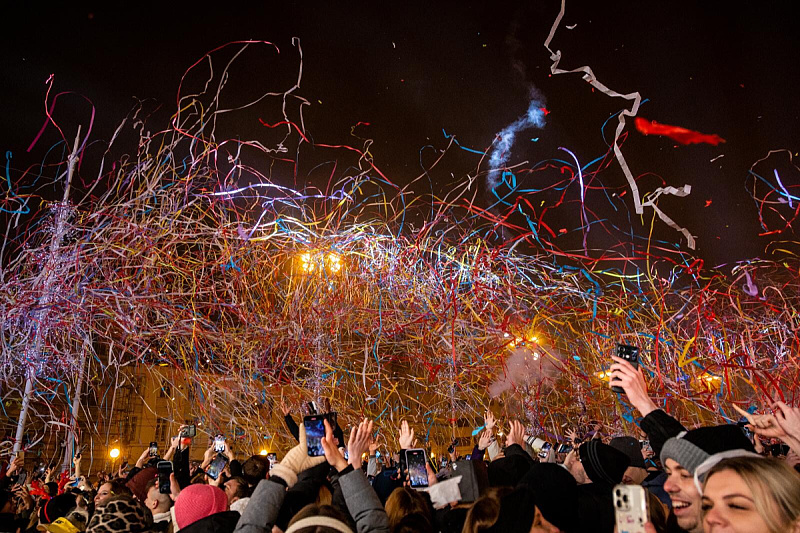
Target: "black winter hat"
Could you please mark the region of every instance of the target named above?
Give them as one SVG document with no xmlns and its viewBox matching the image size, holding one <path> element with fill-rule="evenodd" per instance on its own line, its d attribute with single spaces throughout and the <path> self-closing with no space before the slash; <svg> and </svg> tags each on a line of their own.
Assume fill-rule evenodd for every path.
<svg viewBox="0 0 800 533">
<path fill-rule="evenodd" d="M 534 465 L 520 482 L 519 486 L 524 486 L 533 492 L 536 504 L 545 519 L 563 531 L 569 529 L 574 523 L 575 508 L 573 495 L 577 486 L 575 478 L 564 468 L 554 463 L 539 463 Z"/>
<path fill-rule="evenodd" d="M 610 446 L 626 454 L 630 460 L 630 466 L 639 468 L 646 469 L 646 465 L 642 453 L 642 445 L 636 438 L 628 436 L 614 437 L 609 443 Z"/>
<path fill-rule="evenodd" d="M 39 519 L 41 523 L 48 524 L 54 521 L 58 518 L 65 517 L 76 507 L 77 497 L 71 493 L 66 493 L 56 496 L 46 501 L 39 513 Z"/>
<path fill-rule="evenodd" d="M 504 457 L 491 462 L 488 467 L 488 476 L 490 487 L 498 487 L 502 486 L 515 487 L 519 482 L 527 473 L 530 467 L 529 461 L 524 457 L 517 455 L 513 455 Z"/>
<path fill-rule="evenodd" d="M 593 483 L 601 484 L 612 486 L 621 483 L 625 472 L 630 464 L 630 460 L 627 455 L 612 447 L 603 443 L 595 438 L 582 445 L 579 449 L 579 455 L 585 471 Z"/>
<path fill-rule="evenodd" d="M 528 533 L 532 526 L 535 516 L 536 503 L 534 495 L 532 491 L 526 487 L 518 487 L 517 489 L 501 498 L 500 502 L 501 506 L 498 518 L 494 525 L 486 529 L 486 533 Z"/>
</svg>

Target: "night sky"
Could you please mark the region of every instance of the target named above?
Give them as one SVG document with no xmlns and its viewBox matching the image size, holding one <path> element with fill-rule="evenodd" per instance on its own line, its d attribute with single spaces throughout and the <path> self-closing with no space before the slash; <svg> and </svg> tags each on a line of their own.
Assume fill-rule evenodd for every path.
<svg viewBox="0 0 800 533">
<path fill-rule="evenodd" d="M 148 101 L 153 123 L 165 122 L 174 111 L 177 87 L 185 70 L 209 50 L 234 40 L 268 40 L 280 47 L 279 55 L 262 46 L 249 49 L 232 71 L 225 98 L 243 102 L 269 88 L 288 87 L 296 73 L 297 55 L 290 39 L 300 37 L 304 55 L 304 74 L 299 93 L 313 104 L 304 111 L 306 128 L 318 143 L 361 145 L 349 132 L 360 121 L 359 136 L 372 138 L 376 164 L 401 186 L 420 174 L 420 162 L 434 159 L 423 147 L 445 148 L 444 129 L 463 145 L 484 152 L 497 133 L 526 111 L 531 84 L 546 97 L 547 127 L 520 135 L 509 164 L 565 157 L 558 147 L 568 147 L 585 163 L 608 151 L 600 129 L 609 116 L 630 104 L 595 92 L 577 75 L 549 76 L 550 59 L 542 44 L 559 9 L 559 0 L 523 3 L 477 2 L 371 3 L 261 2 L 256 9 L 221 3 L 210 9 L 145 6 L 129 2 L 124 9 L 103 6 L 49 8 L 34 6 L 9 16 L 4 26 L 0 97 L 2 109 L 2 149 L 13 153 L 12 169 L 21 170 L 41 159 L 46 147 L 59 139 L 49 130 L 33 155 L 24 153 L 44 121 L 45 79 L 55 73 L 54 92 L 74 91 L 91 99 L 97 110 L 93 139 L 108 139 L 139 98 Z M 800 39 L 791 2 L 716 2 L 662 1 L 568 2 L 565 17 L 552 45 L 563 52 L 562 69 L 590 65 L 601 82 L 622 93 L 639 91 L 646 100 L 639 116 L 724 137 L 727 144 L 681 146 L 664 137 L 643 137 L 630 126 L 622 149 L 635 175 L 650 173 L 639 181 L 643 193 L 663 184 L 694 187 L 688 199 L 664 198 L 658 205 L 699 238 L 696 255 L 712 265 L 764 256 L 768 239 L 795 241 L 792 230 L 759 238 L 758 210 L 746 189 L 749 167 L 773 149 L 800 150 L 800 61 Z M 432 176 L 433 191 L 441 195 L 475 168 L 477 158 L 460 151 Z M 64 99 L 55 114 L 73 137 L 77 123 L 88 123 L 89 107 L 78 98 Z M 265 134 L 256 115 L 241 114 L 223 127 L 226 135 L 256 138 Z M 786 187 L 800 184 L 800 176 L 785 154 L 776 154 L 762 172 L 778 169 Z M 617 164 L 599 174 L 604 186 L 622 192 L 627 184 Z M 559 178 L 557 169 L 520 176 L 530 186 Z M 588 192 L 587 203 L 600 213 L 610 208 L 601 191 Z M 679 243 L 680 235 L 660 224 L 654 236 Z M 577 227 L 578 209 L 563 212 L 565 227 Z M 649 218 L 644 223 L 633 221 L 637 232 L 646 236 Z M 614 119 L 604 132 L 613 139 Z"/>
</svg>

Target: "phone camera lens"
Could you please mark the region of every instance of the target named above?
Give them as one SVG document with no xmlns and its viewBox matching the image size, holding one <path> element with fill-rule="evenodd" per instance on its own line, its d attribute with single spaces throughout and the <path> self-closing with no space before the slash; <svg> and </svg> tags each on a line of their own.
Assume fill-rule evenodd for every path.
<svg viewBox="0 0 800 533">
<path fill-rule="evenodd" d="M 624 502 L 628 502 L 628 496 L 623 494 L 622 499 Z"/>
</svg>

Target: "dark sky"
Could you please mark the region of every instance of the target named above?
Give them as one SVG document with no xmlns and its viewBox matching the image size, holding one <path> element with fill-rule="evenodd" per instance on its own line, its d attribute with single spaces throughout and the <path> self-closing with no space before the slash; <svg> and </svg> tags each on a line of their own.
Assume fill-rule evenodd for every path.
<svg viewBox="0 0 800 533">
<path fill-rule="evenodd" d="M 521 135 L 509 163 L 567 157 L 556 148 L 567 146 L 585 163 L 606 152 L 600 129 L 607 117 L 629 104 L 594 92 L 577 75 L 549 76 L 550 59 L 542 44 L 559 9 L 559 0 L 523 3 L 477 2 L 362 3 L 266 2 L 247 8 L 220 3 L 213 8 L 146 7 L 132 2 L 122 9 L 105 6 L 29 7 L 9 17 L 4 29 L 0 95 L 3 150 L 13 151 L 13 168 L 20 169 L 41 159 L 44 147 L 34 156 L 23 153 L 43 123 L 45 81 L 51 73 L 56 75 L 55 92 L 70 90 L 86 95 L 98 109 L 93 138 L 107 139 L 138 98 L 160 103 L 165 118 L 174 111 L 176 90 L 183 72 L 206 52 L 231 40 L 269 40 L 281 47 L 280 57 L 262 47 L 253 49 L 232 71 L 227 98 L 244 101 L 264 88 L 283 86 L 294 76 L 297 62 L 290 38 L 300 37 L 304 54 L 304 77 L 299 93 L 314 104 L 305 111 L 306 127 L 317 142 L 354 144 L 349 128 L 361 120 L 371 124 L 359 134 L 373 138 L 376 163 L 401 185 L 419 174 L 420 149 L 426 145 L 445 146 L 442 127 L 467 146 L 484 151 L 498 132 L 527 110 L 530 83 L 546 97 L 549 113 L 546 129 Z M 713 265 L 763 255 L 768 238 L 795 241 L 792 232 L 760 238 L 756 207 L 746 189 L 749 167 L 773 148 L 799 149 L 800 38 L 791 2 L 721 2 L 662 1 L 568 2 L 565 18 L 552 46 L 563 52 L 562 68 L 590 65 L 602 83 L 622 93 L 638 91 L 648 100 L 639 112 L 643 117 L 725 137 L 727 143 L 719 147 L 704 145 L 678 146 L 667 138 L 643 137 L 631 128 L 623 149 L 635 175 L 655 173 L 639 181 L 643 192 L 661 185 L 693 185 L 690 198 L 664 198 L 659 205 L 698 238 L 697 255 Z M 432 179 L 435 192 L 442 195 L 451 183 L 478 163 L 463 152 Z M 66 100 L 56 113 L 65 124 L 87 123 L 88 108 L 76 99 Z M 789 190 L 800 178 L 785 154 L 778 154 L 763 173 L 778 167 Z M 233 135 L 260 135 L 257 115 L 227 126 Z M 623 175 L 615 164 L 599 175 L 606 187 L 625 187 Z M 539 185 L 559 178 L 543 172 L 520 178 Z M 680 235 L 660 226 L 656 236 L 677 243 Z M 611 207 L 601 199 L 586 199 L 599 214 Z M 562 217 L 579 217 L 575 203 Z M 637 231 L 645 235 L 647 224 L 636 223 Z"/>
</svg>

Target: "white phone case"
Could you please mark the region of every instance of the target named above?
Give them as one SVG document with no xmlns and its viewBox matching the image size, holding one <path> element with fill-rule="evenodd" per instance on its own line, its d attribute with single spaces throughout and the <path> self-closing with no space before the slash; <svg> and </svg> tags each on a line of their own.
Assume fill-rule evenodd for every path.
<svg viewBox="0 0 800 533">
<path fill-rule="evenodd" d="M 638 485 L 621 485 L 614 486 L 613 493 L 614 504 L 616 519 L 617 533 L 645 533 L 645 524 L 649 519 L 647 504 L 647 496 L 644 488 Z"/>
</svg>

